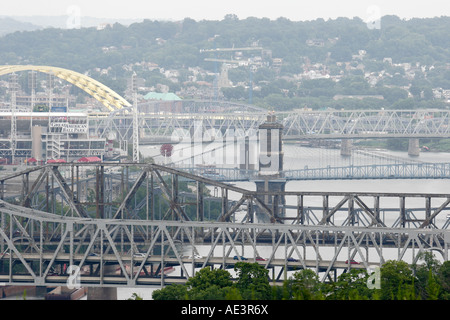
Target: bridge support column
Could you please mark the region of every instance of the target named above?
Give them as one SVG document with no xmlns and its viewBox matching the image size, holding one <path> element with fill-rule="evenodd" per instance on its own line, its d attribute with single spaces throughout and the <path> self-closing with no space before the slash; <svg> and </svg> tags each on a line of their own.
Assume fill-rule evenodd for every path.
<svg viewBox="0 0 450 320">
<path fill-rule="evenodd" d="M 87 291 L 87 300 L 117 300 L 117 288 L 113 287 L 89 287 Z"/>
<path fill-rule="evenodd" d="M 348 139 L 342 139 L 341 143 L 341 147 L 340 152 L 341 156 L 343 156 L 347 157 L 351 156 L 352 148 L 352 140 Z"/>
<path fill-rule="evenodd" d="M 259 140 L 260 144 L 259 161 L 259 177 L 255 181 L 258 197 L 271 211 L 272 217 L 268 216 L 266 210 L 255 209 L 256 219 L 260 222 L 272 222 L 277 218 L 283 218 L 285 215 L 285 199 L 282 194 L 285 190 L 286 180 L 282 178 L 283 164 L 282 135 L 283 125 L 276 121 L 276 116 L 268 114 L 267 121 L 259 126 Z M 266 194 L 270 192 L 275 194 Z M 259 193 L 267 193 L 262 195 Z"/>
<path fill-rule="evenodd" d="M 413 156 L 418 156 L 420 155 L 420 151 L 419 140 L 418 138 L 410 138 L 409 141 L 408 151 L 408 155 Z"/>
<path fill-rule="evenodd" d="M 115 287 L 89 287 L 87 291 L 87 300 L 117 300 L 117 288 Z M 103 265 L 104 271 L 103 271 L 105 275 L 114 274 L 115 271 L 117 267 L 116 265 Z"/>
</svg>

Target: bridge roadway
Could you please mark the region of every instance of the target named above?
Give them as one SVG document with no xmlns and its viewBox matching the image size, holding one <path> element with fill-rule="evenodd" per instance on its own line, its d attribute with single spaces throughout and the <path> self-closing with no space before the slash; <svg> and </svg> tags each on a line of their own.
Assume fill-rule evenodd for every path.
<svg viewBox="0 0 450 320">
<path fill-rule="evenodd" d="M 398 259 L 414 262 L 420 252 L 435 249 L 441 259 L 448 260 L 450 234 L 447 230 L 367 227 L 351 227 L 242 223 L 154 221 L 89 219 L 62 217 L 38 212 L 35 218 L 23 213 L 12 213 L 13 205 L 6 209 L 1 209 L 4 217 L 16 221 L 22 237 L 8 236 L 4 229 L 0 229 L 0 283 L 11 285 L 67 285 L 70 276 L 64 272 L 65 266 L 77 266 L 81 269 L 80 284 L 86 286 L 120 286 L 131 287 L 184 282 L 195 273 L 196 268 L 212 267 L 225 269 L 232 268 L 238 261 L 233 258 L 243 253 L 245 247 L 247 261 L 260 264 L 273 271 L 272 281 L 280 281 L 284 271 L 312 268 L 323 275 L 322 282 L 330 278 L 331 274 L 352 268 L 367 269 L 378 266 L 397 254 Z M 63 233 L 60 239 L 45 239 L 44 230 L 50 223 Z M 153 229 L 151 237 L 143 244 L 138 244 L 134 236 L 144 229 Z M 213 238 L 203 237 L 198 232 L 203 228 L 215 230 Z M 40 241 L 33 241 L 29 236 L 38 226 Z M 186 251 L 200 253 L 203 249 L 209 252 L 200 256 L 186 257 Z M 169 267 L 179 267 L 174 275 L 159 271 Z M 266 255 L 263 262 L 255 259 L 262 251 Z M 312 250 L 313 259 L 307 258 L 308 250 Z M 180 238 L 186 240 L 186 246 L 180 245 Z M 87 231 L 92 235 L 87 238 L 83 231 Z M 347 263 L 354 259 L 360 264 Z M 15 270 L 14 266 L 21 266 L 20 271 Z M 269 237 L 260 238 L 262 233 Z M 322 241 L 328 238 L 333 240 Z"/>
<path fill-rule="evenodd" d="M 145 259 L 145 263 L 147 274 L 143 271 L 136 281 L 135 285 L 160 285 L 163 280 L 165 284 L 185 283 L 187 278 L 182 275 L 170 276 L 167 273 L 162 280 L 160 269 L 158 268 L 152 273 L 149 266 L 153 269 L 153 265 L 159 266 L 162 260 L 165 267 L 175 267 L 180 266 L 180 262 L 188 265 L 193 263 L 196 268 L 213 267 L 218 265 L 225 266 L 225 269 L 233 269 L 235 264 L 240 261 L 233 258 L 212 257 L 208 259 L 206 257 L 196 258 L 183 257 L 179 260 L 174 257 L 163 257 L 159 255 L 153 255 Z M 102 256 L 90 256 L 85 260 L 86 266 L 100 264 L 98 263 L 108 264 L 116 267 L 115 272 L 107 273 L 100 275 L 89 274 L 87 271 L 81 271 L 81 284 L 101 284 L 106 286 L 111 285 L 115 286 L 122 285 L 129 285 L 129 280 L 120 271 L 120 266 L 117 261 L 117 257 L 113 254 L 106 254 Z M 303 260 L 303 262 L 297 261 L 288 261 L 285 259 L 273 259 L 269 262 L 265 261 L 259 261 L 254 258 L 246 258 L 243 262 L 257 263 L 269 269 L 277 267 L 288 270 L 299 270 L 305 267 L 310 268 L 317 268 L 322 271 L 326 271 L 332 261 Z M 36 281 L 32 275 L 16 274 L 11 277 L 8 275 L 0 274 L 0 283 L 12 281 L 16 283 L 28 283 Z M 67 285 L 69 278 L 69 274 L 61 274 L 53 273 L 47 275 L 45 279 L 46 283 L 57 285 Z M 84 254 L 75 254 L 71 258 L 69 254 L 59 254 L 54 262 L 68 265 L 73 258 L 72 263 L 81 261 L 84 257 Z M 25 254 L 21 255 L 26 261 L 52 260 L 53 253 L 37 254 Z M 363 264 L 351 264 L 340 261 L 335 261 L 333 265 L 335 269 L 340 269 L 344 270 L 349 268 L 358 269 L 367 269 Z M 144 257 L 132 257 L 128 256 L 122 256 L 122 261 L 127 267 L 133 263 L 143 263 Z M 370 268 L 372 268 L 380 265 L 376 263 L 371 263 Z M 16 259 L 19 257 L 13 255 L 12 259 Z"/>
</svg>

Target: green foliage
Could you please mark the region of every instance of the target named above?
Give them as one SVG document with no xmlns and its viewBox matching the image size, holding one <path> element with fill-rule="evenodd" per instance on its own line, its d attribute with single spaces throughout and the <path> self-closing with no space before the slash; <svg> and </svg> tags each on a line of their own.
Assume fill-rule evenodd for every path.
<svg viewBox="0 0 450 320">
<path fill-rule="evenodd" d="M 412 268 L 416 278 L 415 289 L 422 299 L 433 300 L 437 300 L 441 294 L 441 285 L 439 282 L 438 274 L 440 273 L 440 263 L 436 260 L 431 252 L 423 252 L 418 255 L 418 261 L 422 261 L 425 263 L 421 265 L 415 264 L 412 267 Z"/>
<path fill-rule="evenodd" d="M 128 298 L 127 300 L 143 300 L 143 299 L 139 294 L 135 293 L 134 294 L 133 292 L 132 297 Z"/>
<path fill-rule="evenodd" d="M 330 284 L 329 289 L 331 289 L 327 299 L 340 300 L 361 300 L 370 299 L 372 295 L 373 291 L 368 288 L 367 283 L 368 275 L 365 270 L 355 269 L 351 269 L 350 272 L 341 274 L 338 278 L 337 282 Z"/>
<path fill-rule="evenodd" d="M 188 289 L 188 295 L 190 299 L 197 300 L 218 300 L 222 299 L 228 293 L 224 289 L 232 286 L 231 276 L 229 272 L 220 269 L 216 269 L 212 270 L 208 268 L 203 268 L 198 272 L 191 278 L 187 281 L 186 285 Z"/>
<path fill-rule="evenodd" d="M 153 300 L 184 300 L 188 299 L 187 286 L 179 284 L 174 284 L 165 287 L 162 289 L 153 291 L 152 296 Z"/>
<path fill-rule="evenodd" d="M 160 84 L 168 86 L 170 91 L 177 91 L 184 85 L 197 85 L 190 78 L 189 68 L 199 67 L 212 72 L 219 66 L 204 58 L 235 59 L 230 52 L 200 53 L 201 49 L 232 47 L 248 47 L 255 43 L 271 52 L 272 58 L 281 58 L 283 62 L 280 70 L 273 69 L 269 58 L 264 61 L 264 65 L 252 73 L 253 104 L 282 111 L 306 107 L 316 109 L 327 108 L 344 109 L 399 109 L 427 107 L 445 107 L 445 102 L 434 98 L 432 88 L 450 89 L 450 72 L 447 66 L 450 49 L 448 33 L 450 26 L 450 17 L 404 20 L 394 16 L 386 16 L 381 19 L 382 29 L 369 29 L 364 21 L 359 18 L 318 19 L 313 21 L 293 21 L 283 18 L 272 20 L 265 18 L 260 19 L 252 17 L 241 19 L 233 15 L 228 15 L 221 21 L 197 21 L 187 18 L 182 21 L 155 21 L 145 20 L 127 27 L 117 23 L 102 30 L 87 28 L 69 30 L 53 28 L 8 34 L 0 38 L 0 65 L 26 64 L 49 65 L 66 68 L 88 74 L 124 96 L 131 70 L 123 65 L 132 65 L 138 76 L 144 78 L 148 87 Z M 248 66 L 229 69 L 229 78 L 236 87 L 221 89 L 225 99 L 235 101 L 246 101 L 249 97 L 250 72 Z M 338 83 L 331 79 L 299 79 L 295 77 L 318 62 L 330 75 L 341 77 Z M 165 69 L 179 69 L 178 83 L 167 79 L 158 69 L 150 70 L 139 62 L 151 62 Z M 382 61 L 388 57 L 395 63 L 410 63 L 413 68 L 418 63 L 427 68 L 423 72 L 419 67 L 414 70 L 415 78 L 412 82 L 403 69 Z M 357 99 L 333 100 L 334 95 L 381 95 L 384 99 Z M 384 73 L 383 80 L 375 85 L 369 84 L 366 75 L 371 73 Z M 213 75 L 197 75 L 198 80 L 212 81 Z M 367 53 L 361 60 L 353 59 L 360 49 Z M 71 89 L 79 102 L 83 100 L 78 89 Z M 109 69 L 109 75 L 102 75 L 96 68 Z M 412 98 L 408 98 L 408 93 L 406 89 L 409 85 Z"/>
<path fill-rule="evenodd" d="M 314 271 L 307 269 L 295 273 L 291 281 L 291 285 L 292 295 L 293 299 L 298 300 L 321 300 L 325 298 L 323 294 L 324 287 L 320 282 L 318 276 Z"/>
<path fill-rule="evenodd" d="M 236 288 L 241 292 L 243 298 L 247 300 L 257 300 L 261 299 L 263 300 L 271 298 L 271 292 L 268 275 L 268 270 L 264 268 L 265 267 L 257 263 L 253 263 L 237 262 L 234 268 L 238 275 L 238 280 L 236 284 Z"/>
<path fill-rule="evenodd" d="M 390 260 L 385 263 L 380 269 L 381 275 L 381 282 L 380 280 L 381 288 L 381 300 L 399 300 L 410 299 L 414 297 L 414 279 L 413 274 L 411 269 L 407 263 L 403 261 L 398 261 Z"/>
<path fill-rule="evenodd" d="M 431 253 L 426 252 L 418 256 L 418 260 L 425 263 L 409 266 L 406 262 L 389 260 L 380 269 L 380 289 L 371 289 L 367 286 L 369 275 L 365 270 L 353 269 L 340 275 L 335 282 L 320 282 L 318 276 L 313 270 L 307 269 L 297 271 L 288 279 L 284 281 L 282 286 L 270 285 L 267 269 L 257 263 L 239 262 L 235 264 L 237 278 L 233 281 L 230 274 L 227 270 L 205 268 L 201 270 L 184 285 L 171 285 L 153 292 L 153 300 L 160 300 L 285 300 L 450 300 L 450 265 L 449 261 L 440 264 Z"/>
<path fill-rule="evenodd" d="M 440 267 L 436 276 L 439 286 L 440 284 L 441 290 L 440 300 L 450 300 L 450 261 L 445 261 Z"/>
</svg>

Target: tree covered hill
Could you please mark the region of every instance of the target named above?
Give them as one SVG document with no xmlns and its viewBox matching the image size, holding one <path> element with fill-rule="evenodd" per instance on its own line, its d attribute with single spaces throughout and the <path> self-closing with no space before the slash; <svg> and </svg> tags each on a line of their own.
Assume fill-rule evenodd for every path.
<svg viewBox="0 0 450 320">
<path fill-rule="evenodd" d="M 0 15 L 0 36 L 17 31 L 17 30 L 28 31 L 33 31 L 39 29 L 40 27 L 31 23 L 18 21 L 9 17 L 1 17 Z"/>
<path fill-rule="evenodd" d="M 56 28 L 10 33 L 0 38 L 0 65 L 11 64 L 49 65 L 86 73 L 125 96 L 128 81 L 133 71 L 144 80 L 146 90 L 169 90 L 184 98 L 211 98 L 218 93 L 212 91 L 215 75 L 221 71 L 219 63 L 204 60 L 209 57 L 225 60 L 258 61 L 250 66 L 234 64 L 226 71 L 228 84 L 220 85 L 220 99 L 242 101 L 277 110 L 289 110 L 299 108 L 391 109 L 446 108 L 450 99 L 450 36 L 450 17 L 402 20 L 396 16 L 383 16 L 379 28 L 371 28 L 359 18 L 338 18 L 333 20 L 293 21 L 283 18 L 275 20 L 256 18 L 238 19 L 236 15 L 229 14 L 219 21 L 185 19 L 181 21 L 144 20 L 127 26 L 117 23 L 101 28 L 60 29 Z M 245 51 L 240 58 L 236 52 L 205 52 L 204 49 L 256 47 L 264 48 L 261 52 Z"/>
<path fill-rule="evenodd" d="M 200 54 L 201 49 L 228 47 L 246 47 L 257 41 L 259 46 L 272 51 L 272 56 L 283 59 L 283 72 L 297 73 L 307 56 L 312 62 L 350 61 L 352 56 L 360 50 L 366 50 L 368 58 L 380 60 L 389 57 L 397 63 L 404 62 L 430 64 L 447 62 L 450 55 L 450 38 L 447 33 L 450 28 L 450 17 L 403 20 L 395 16 L 386 16 L 381 19 L 381 29 L 369 29 L 365 22 L 358 18 L 340 18 L 333 20 L 318 19 L 313 21 L 297 22 L 282 18 L 276 20 L 249 18 L 240 20 L 234 15 L 227 15 L 222 21 L 197 21 L 187 18 L 179 22 L 146 20 L 126 27 L 117 23 L 102 30 L 96 28 L 66 29 L 52 28 L 28 32 L 17 32 L 0 37 L 0 64 L 43 64 L 69 68 L 80 72 L 97 67 L 104 68 L 118 64 L 123 64 L 141 61 L 150 61 L 166 68 L 175 68 L 199 66 L 212 69 L 212 64 L 204 61 L 205 55 Z M 118 50 L 105 53 L 104 47 L 114 47 Z M 320 45 L 311 45 L 307 40 L 318 40 Z"/>
</svg>

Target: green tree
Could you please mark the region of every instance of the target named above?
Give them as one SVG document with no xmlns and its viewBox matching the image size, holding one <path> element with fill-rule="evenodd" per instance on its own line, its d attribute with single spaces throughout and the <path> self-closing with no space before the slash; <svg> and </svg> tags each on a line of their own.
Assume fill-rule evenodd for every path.
<svg viewBox="0 0 450 320">
<path fill-rule="evenodd" d="M 187 281 L 186 285 L 191 289 L 195 289 L 204 290 L 211 286 L 217 286 L 221 288 L 231 286 L 232 284 L 231 275 L 228 271 L 220 269 L 216 269 L 210 270 L 212 269 L 206 267 L 197 272 L 194 276 Z"/>
<path fill-rule="evenodd" d="M 438 260 L 434 257 L 433 253 L 428 251 L 424 251 L 419 254 L 417 258 L 417 263 L 413 264 L 412 269 L 414 272 L 416 279 L 416 289 L 421 298 L 424 299 L 434 300 L 438 299 L 441 289 L 438 279 L 438 275 L 440 268 L 440 264 Z M 424 264 L 417 264 L 423 260 Z"/>
<path fill-rule="evenodd" d="M 413 299 L 415 298 L 414 285 L 414 277 L 411 269 L 406 262 L 402 261 L 389 260 L 380 268 L 381 280 L 380 278 L 381 294 L 381 300 L 396 300 Z"/>
<path fill-rule="evenodd" d="M 372 291 L 367 286 L 368 273 L 364 270 L 356 269 L 351 269 L 350 272 L 342 273 L 338 278 L 337 282 L 331 284 L 331 292 L 328 298 L 338 300 L 361 300 L 370 299 L 372 295 Z"/>
<path fill-rule="evenodd" d="M 153 291 L 152 296 L 153 300 L 186 300 L 188 297 L 187 286 L 185 285 L 178 284 L 174 284 L 165 287 L 161 289 Z"/>
<path fill-rule="evenodd" d="M 256 300 L 261 299 L 265 300 L 270 299 L 272 295 L 272 291 L 269 282 L 268 274 L 268 270 L 264 268 L 264 266 L 254 263 L 239 262 L 235 264 L 234 270 L 237 271 L 238 277 L 236 287 L 239 291 L 244 299 L 249 300 Z"/>
<path fill-rule="evenodd" d="M 188 292 L 189 298 L 196 300 L 211 300 L 224 299 L 227 292 L 224 289 L 232 286 L 231 276 L 229 272 L 221 269 L 217 269 L 203 268 L 198 272 L 191 278 L 186 282 L 186 287 L 188 288 Z"/>
<path fill-rule="evenodd" d="M 318 275 L 313 271 L 309 269 L 306 269 L 296 272 L 295 272 L 291 280 L 291 285 L 292 295 L 293 299 L 300 300 L 321 300 L 325 298 L 322 292 L 322 285 L 319 280 Z"/>
<path fill-rule="evenodd" d="M 445 261 L 440 267 L 438 271 L 438 277 L 437 275 L 438 282 L 441 287 L 441 294 L 440 299 L 445 300 L 450 300 L 450 261 Z"/>
<path fill-rule="evenodd" d="M 438 300 L 440 295 L 441 288 L 436 278 L 431 269 L 429 271 L 427 285 L 425 289 L 426 291 L 427 296 L 427 300 Z"/>
<path fill-rule="evenodd" d="M 245 88 L 242 86 L 236 86 L 238 87 L 221 88 L 221 90 L 226 100 L 243 100 L 247 98 L 247 94 Z"/>
</svg>

